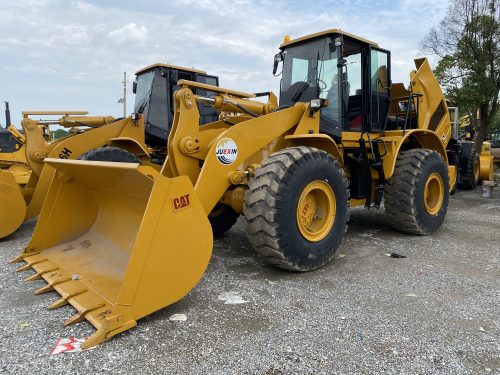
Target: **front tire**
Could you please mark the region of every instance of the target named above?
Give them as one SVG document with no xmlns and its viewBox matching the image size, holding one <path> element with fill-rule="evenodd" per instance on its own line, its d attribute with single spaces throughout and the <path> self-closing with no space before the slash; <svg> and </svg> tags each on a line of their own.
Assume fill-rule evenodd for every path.
<svg viewBox="0 0 500 375">
<path fill-rule="evenodd" d="M 309 147 L 300 146 L 288 148 L 275 153 L 262 163 L 262 167 L 257 170 L 254 177 L 249 181 L 249 188 L 246 194 L 244 212 L 248 227 L 248 236 L 251 244 L 258 255 L 277 267 L 293 271 L 310 271 L 322 267 L 332 258 L 339 246 L 347 228 L 348 212 L 348 184 L 343 170 L 338 161 L 324 151 Z"/>
<path fill-rule="evenodd" d="M 81 155 L 77 160 L 100 161 L 118 162 L 133 163 L 141 163 L 140 159 L 139 159 L 133 154 L 123 149 L 115 147 L 101 147 L 99 148 L 93 149 Z"/>
<path fill-rule="evenodd" d="M 394 229 L 406 233 L 421 235 L 428 235 L 436 231 L 442 224 L 446 215 L 449 198 L 449 177 L 447 167 L 441 155 L 434 151 L 423 149 L 414 149 L 406 151 L 401 151 L 398 156 L 393 176 L 386 182 L 384 195 L 386 216 L 389 223 Z"/>
</svg>

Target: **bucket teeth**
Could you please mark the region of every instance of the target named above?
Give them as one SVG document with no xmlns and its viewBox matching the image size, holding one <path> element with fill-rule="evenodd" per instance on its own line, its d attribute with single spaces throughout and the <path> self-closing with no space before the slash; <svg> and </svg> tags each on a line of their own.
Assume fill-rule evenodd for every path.
<svg viewBox="0 0 500 375">
<path fill-rule="evenodd" d="M 39 251 L 32 252 L 28 253 L 26 253 L 26 249 L 25 251 L 21 252 L 21 254 L 14 258 L 9 261 L 11 263 L 17 263 L 23 261 L 25 257 L 30 256 L 38 255 L 39 253 Z"/>
<path fill-rule="evenodd" d="M 69 326 L 80 322 L 84 320 L 85 320 L 85 315 L 88 313 L 105 306 L 105 304 L 103 303 L 99 303 L 94 305 L 79 312 L 68 319 L 64 322 L 64 326 Z"/>
<path fill-rule="evenodd" d="M 31 264 L 26 264 L 16 269 L 15 272 L 20 272 L 25 271 L 31 268 Z"/>
<path fill-rule="evenodd" d="M 45 262 L 47 261 L 47 258 L 36 258 L 32 260 L 27 260 L 27 257 L 26 260 L 26 264 L 18 268 L 15 272 L 20 272 L 25 271 L 33 267 L 33 265 Z"/>
<path fill-rule="evenodd" d="M 22 252 L 21 254 L 10 260 L 9 259 L 9 263 L 13 263 L 12 264 L 20 262 L 24 259 L 24 255 Z"/>
<path fill-rule="evenodd" d="M 84 293 L 88 290 L 84 288 L 78 288 L 77 286 L 77 288 L 68 292 L 57 291 L 63 296 L 55 302 L 48 306 L 49 311 L 50 310 L 55 309 L 63 306 L 69 303 L 69 299 L 73 297 L 75 297 Z"/>
<path fill-rule="evenodd" d="M 57 279 L 49 283 L 45 286 L 40 288 L 35 291 L 35 295 L 43 294 L 44 293 L 54 290 L 54 287 L 59 284 L 73 280 L 69 277 L 62 277 L 64 278 Z"/>
<path fill-rule="evenodd" d="M 48 309 L 51 310 L 58 308 L 59 308 L 68 304 L 69 303 L 67 299 L 68 298 L 61 298 L 56 301 L 48 306 Z"/>
<path fill-rule="evenodd" d="M 59 268 L 55 266 L 51 267 L 47 267 L 47 269 L 38 270 L 36 273 L 31 276 L 28 277 L 24 280 L 28 281 L 32 281 L 37 280 L 42 278 L 42 275 L 46 274 L 46 273 L 58 270 Z"/>
</svg>

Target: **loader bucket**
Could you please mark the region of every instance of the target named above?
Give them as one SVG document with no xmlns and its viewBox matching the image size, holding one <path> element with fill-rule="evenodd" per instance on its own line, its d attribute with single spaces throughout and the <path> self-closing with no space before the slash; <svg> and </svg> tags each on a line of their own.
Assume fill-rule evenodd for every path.
<svg viewBox="0 0 500 375">
<path fill-rule="evenodd" d="M 70 303 L 78 312 L 64 323 L 68 325 L 87 319 L 98 330 L 82 344 L 83 349 L 92 347 L 135 325 L 137 320 L 182 298 L 195 286 L 205 272 L 212 252 L 212 231 L 206 214 L 188 177 L 167 178 L 152 168 L 132 163 L 118 163 L 49 159 L 44 160 L 56 170 L 31 241 L 19 258 L 27 262 L 19 271 L 31 268 L 37 272 L 27 280 L 44 279 L 48 284 L 37 291 L 36 294 L 54 290 L 62 296 L 49 307 L 49 310 Z"/>
<path fill-rule="evenodd" d="M 26 212 L 26 204 L 20 188 L 14 176 L 9 172 L 0 170 L 0 238 L 5 237 L 14 232 L 23 223 Z"/>
</svg>

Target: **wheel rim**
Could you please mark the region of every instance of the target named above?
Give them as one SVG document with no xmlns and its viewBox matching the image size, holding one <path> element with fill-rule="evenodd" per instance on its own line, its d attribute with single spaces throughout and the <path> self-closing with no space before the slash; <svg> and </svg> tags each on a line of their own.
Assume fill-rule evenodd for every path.
<svg viewBox="0 0 500 375">
<path fill-rule="evenodd" d="M 479 165 L 479 160 L 476 159 L 474 162 L 473 170 L 474 178 L 477 180 L 479 177 L 480 166 Z"/>
<path fill-rule="evenodd" d="M 426 211 L 431 215 L 437 214 L 441 208 L 443 200 L 444 194 L 444 186 L 443 181 L 441 177 L 438 173 L 434 172 L 428 178 L 425 185 L 424 194 L 424 202 Z"/>
<path fill-rule="evenodd" d="M 303 237 L 312 242 L 317 242 L 323 239 L 330 231 L 334 224 L 336 211 L 336 202 L 335 195 L 331 187 L 324 181 L 317 180 L 310 183 L 305 187 L 300 196 L 297 204 L 296 217 L 298 228 Z"/>
</svg>

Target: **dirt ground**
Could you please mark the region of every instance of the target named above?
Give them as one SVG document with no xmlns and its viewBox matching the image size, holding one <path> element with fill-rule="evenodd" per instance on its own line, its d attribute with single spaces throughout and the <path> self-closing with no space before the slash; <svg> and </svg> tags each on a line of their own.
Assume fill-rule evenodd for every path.
<svg viewBox="0 0 500 375">
<path fill-rule="evenodd" d="M 74 312 L 69 305 L 50 312 L 46 307 L 58 298 L 55 292 L 34 297 L 33 290 L 44 285 L 44 281 L 24 282 L 30 272 L 14 273 L 16 266 L 7 261 L 18 254 L 29 239 L 35 223 L 27 222 L 19 231 L 0 242 L 0 372 L 11 374 L 35 373 L 39 374 L 152 373 L 277 374 L 287 373 L 313 374 L 465 374 L 500 373 L 500 186 L 491 199 L 481 198 L 482 188 L 471 191 L 459 191 L 451 198 L 447 217 L 441 229 L 434 236 L 424 237 L 402 235 L 390 229 L 385 222 L 383 210 L 353 209 L 347 234 L 335 259 L 327 266 L 317 271 L 304 274 L 284 272 L 267 265 L 253 254 L 245 234 L 245 226 L 242 220 L 221 240 L 216 241 L 210 265 L 201 282 L 186 298 L 139 321 L 138 326 L 89 351 L 49 355 L 57 340 L 66 337 L 85 338 L 93 332 L 92 326 L 85 322 L 66 328 L 61 323 Z M 169 317 L 177 312 L 188 317 L 184 322 L 169 322 Z M 225 304 L 229 296 L 247 303 Z M 393 258 L 386 255 L 395 252 L 407 258 Z"/>
</svg>

